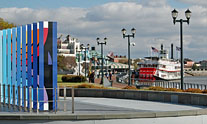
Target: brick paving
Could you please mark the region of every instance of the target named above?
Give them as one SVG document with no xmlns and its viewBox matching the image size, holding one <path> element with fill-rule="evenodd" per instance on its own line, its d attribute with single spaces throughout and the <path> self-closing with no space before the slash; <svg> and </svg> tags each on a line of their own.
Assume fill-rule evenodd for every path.
<svg viewBox="0 0 207 124">
<path fill-rule="evenodd" d="M 114 75 L 113 74 L 112 79 L 113 83 L 112 81 L 112 87 L 123 88 L 129 85 L 121 83 L 116 82 L 116 76 Z M 95 81 L 96 84 L 100 84 L 101 80 L 101 78 L 96 78 Z"/>
</svg>

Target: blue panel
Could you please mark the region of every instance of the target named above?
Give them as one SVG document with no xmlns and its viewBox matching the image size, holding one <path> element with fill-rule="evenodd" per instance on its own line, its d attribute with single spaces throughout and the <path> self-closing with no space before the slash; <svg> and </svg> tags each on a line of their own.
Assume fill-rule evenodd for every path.
<svg viewBox="0 0 207 124">
<path fill-rule="evenodd" d="M 16 85 L 16 28 L 13 28 L 12 31 L 12 85 Z"/>
<path fill-rule="evenodd" d="M 5 91 L 6 89 L 6 101 L 7 103 L 8 94 L 7 89 L 8 91 L 7 82 L 7 51 L 6 47 L 7 49 L 6 38 L 6 30 L 3 30 L 3 84 L 7 85 L 6 86 Z"/>
<path fill-rule="evenodd" d="M 22 87 L 25 87 L 26 85 L 26 26 L 24 26 L 26 25 L 22 26 Z M 24 106 L 24 99 L 22 99 L 22 106 Z M 22 94 L 26 94 L 24 91 L 24 89 L 22 89 Z"/>
<path fill-rule="evenodd" d="M 8 66 L 7 70 L 7 74 L 8 78 L 7 77 L 8 85 L 10 85 L 12 88 L 11 76 L 11 29 L 8 29 L 7 32 L 7 43 L 8 41 L 7 46 L 8 50 L 6 51 L 8 52 L 7 59 L 7 65 L 8 63 L 7 68 Z M 11 87 L 10 94 L 14 94 L 12 92 L 12 89 Z M 10 96 L 10 103 L 12 99 Z"/>
<path fill-rule="evenodd" d="M 8 84 L 11 85 L 12 85 L 11 80 L 11 29 L 9 29 L 7 30 L 8 44 Z"/>
<path fill-rule="evenodd" d="M 21 38 L 21 27 L 17 27 L 17 86 L 21 86 L 21 40 L 20 42 Z M 20 100 L 19 102 L 17 98 L 17 100 L 18 106 L 20 104 Z M 21 100 L 21 96 L 20 94 L 20 98 Z"/>
<path fill-rule="evenodd" d="M 3 76 L 3 84 L 6 84 L 6 30 L 3 30 L 3 51 L 2 49 L 3 53 L 3 73 L 4 71 Z"/>
<path fill-rule="evenodd" d="M 28 75 L 27 79 L 28 83 L 28 87 L 32 86 L 32 79 L 31 70 L 32 66 L 31 59 L 31 24 L 28 24 L 27 27 L 27 58 L 28 56 L 27 61 L 27 75 Z M 30 105 L 29 104 L 29 98 L 28 101 L 28 109 Z M 29 88 L 28 90 L 28 99 L 29 97 Z"/>
<path fill-rule="evenodd" d="M 2 66 L 3 62 L 2 61 L 2 56 L 3 58 L 2 51 L 3 51 L 2 47 L 3 43 L 2 45 L 3 41 L 2 39 L 3 33 L 4 32 L 0 31 L 0 83 L 2 86 L 3 80 Z"/>
<path fill-rule="evenodd" d="M 39 100 L 42 101 L 44 100 L 44 39 L 43 35 L 44 37 L 43 26 L 43 22 L 39 22 L 39 89 L 40 87 L 39 94 Z M 40 110 L 44 110 L 44 102 L 40 102 Z"/>
<path fill-rule="evenodd" d="M 53 77 L 52 75 L 53 79 L 53 88 L 57 88 L 57 22 L 53 22 L 53 39 L 52 37 L 53 41 L 53 46 L 52 44 L 53 48 L 52 47 L 53 50 Z M 55 103 L 54 105 L 55 101 L 55 95 L 53 95 L 53 111 L 55 108 Z M 55 94 L 55 89 L 53 89 L 53 94 Z M 57 98 L 57 91 L 56 93 L 56 100 Z M 57 106 L 56 107 L 57 109 Z"/>
<path fill-rule="evenodd" d="M 5 90 L 6 99 L 6 103 L 8 103 L 8 85 L 12 86 L 13 85 L 22 87 L 23 86 L 33 86 L 32 98 L 33 100 L 33 109 L 37 108 L 37 98 L 39 95 L 40 104 L 39 109 L 44 111 L 44 96 L 48 95 L 49 99 L 54 101 L 51 107 L 51 103 L 49 109 L 54 109 L 55 108 L 54 104 L 55 100 L 55 90 L 48 90 L 44 92 L 46 86 L 50 86 L 47 88 L 57 88 L 57 23 L 50 22 L 50 26 L 48 30 L 47 44 L 48 45 L 44 46 L 44 26 L 45 22 L 39 22 L 39 32 L 37 27 L 37 23 L 33 23 L 33 25 L 22 26 L 20 27 L 0 31 L 0 85 L 6 85 Z M 25 93 L 28 100 L 29 96 L 29 87 L 24 94 L 24 91 L 21 87 L 20 94 L 17 94 L 17 87 L 14 92 L 11 86 L 10 95 L 11 95 L 15 92 L 17 102 L 17 106 L 18 105 L 24 106 L 24 102 L 22 97 Z M 39 94 L 37 97 L 37 88 L 39 84 Z M 3 96 L 3 89 L 1 86 L 1 93 Z M 49 62 L 44 64 L 44 60 Z M 31 33 L 33 28 L 33 34 Z M 11 97 L 11 103 L 13 102 Z M 0 102 L 2 102 L 2 99 L 0 99 Z M 19 98 L 22 101 L 18 101 Z M 36 42 L 39 41 L 39 44 Z M 47 92 L 48 94 L 44 94 Z M 57 97 L 57 91 L 56 94 Z M 20 98 L 17 97 L 20 96 Z"/>
<path fill-rule="evenodd" d="M 1 90 L 1 94 L 3 94 L 3 90 L 2 86 L 3 82 L 3 76 L 2 69 L 3 71 L 2 66 L 3 63 L 2 60 L 3 55 L 2 57 L 2 52 L 3 48 L 2 50 L 2 44 L 3 40 L 2 39 L 3 33 L 4 32 L 0 31 L 0 80 Z M 1 96 L 0 102 L 4 102 L 2 100 L 2 98 Z"/>
<path fill-rule="evenodd" d="M 33 23 L 33 100 L 34 100 L 33 104 L 33 108 L 36 109 L 37 107 L 37 101 L 36 103 L 37 97 L 37 88 L 36 90 L 37 86 L 37 23 Z"/>
<path fill-rule="evenodd" d="M 12 28 L 12 85 L 15 85 L 16 87 L 16 28 Z M 15 97 L 17 97 L 17 89 L 15 86 L 15 92 L 14 90 L 15 93 Z"/>
</svg>

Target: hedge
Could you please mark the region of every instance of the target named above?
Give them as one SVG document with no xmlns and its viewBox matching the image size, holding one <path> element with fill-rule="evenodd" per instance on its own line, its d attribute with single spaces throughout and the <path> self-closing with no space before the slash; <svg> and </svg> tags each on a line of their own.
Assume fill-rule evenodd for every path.
<svg viewBox="0 0 207 124">
<path fill-rule="evenodd" d="M 81 75 L 82 76 L 70 75 L 66 75 L 62 76 L 62 82 L 85 82 L 86 80 L 86 78 L 85 77 Z"/>
</svg>

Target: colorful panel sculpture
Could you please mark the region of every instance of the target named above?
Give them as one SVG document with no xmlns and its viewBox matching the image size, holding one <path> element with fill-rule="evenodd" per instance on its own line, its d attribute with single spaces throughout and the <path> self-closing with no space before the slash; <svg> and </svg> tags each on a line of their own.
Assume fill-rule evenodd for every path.
<svg viewBox="0 0 207 124">
<path fill-rule="evenodd" d="M 2 46 L 3 48 L 2 44 L 3 40 L 2 41 L 3 33 L 4 32 L 0 31 L 0 80 L 1 90 L 1 94 L 3 94 L 3 89 L 2 91 L 3 87 L 2 89 L 3 79 L 3 74 L 2 76 L 3 68 L 3 50 Z M 0 99 L 1 102 L 3 99 Z M 2 98 L 2 97 L 1 96 L 1 98 Z"/>
<path fill-rule="evenodd" d="M 55 88 L 57 88 L 57 22 L 52 22 L 42 21 L 44 22 L 35 23 L 17 27 L 11 29 L 7 29 L 0 31 L 0 79 L 1 89 L 3 89 L 3 85 L 5 85 L 6 97 L 8 97 L 8 89 L 11 94 L 15 93 L 16 100 L 16 104 L 19 105 L 28 107 L 33 106 L 34 109 L 39 108 L 39 110 L 55 110 L 55 94 L 56 93 Z M 32 87 L 32 95 L 33 105 L 29 104 L 29 87 Z M 17 87 L 20 87 L 20 94 L 18 94 Z M 26 102 L 24 102 L 23 96 L 27 95 L 26 96 Z M 8 98 L 7 98 L 5 103 L 8 103 Z M 26 91 L 22 88 L 27 87 Z M 39 104 L 36 103 L 38 98 Z M 16 86 L 13 90 L 12 86 Z M 3 90 L 1 90 L 1 94 L 3 94 Z M 7 87 L 11 85 L 10 89 Z M 12 104 L 12 99 L 10 101 Z M 3 99 L 0 100 L 3 102 Z"/>
</svg>

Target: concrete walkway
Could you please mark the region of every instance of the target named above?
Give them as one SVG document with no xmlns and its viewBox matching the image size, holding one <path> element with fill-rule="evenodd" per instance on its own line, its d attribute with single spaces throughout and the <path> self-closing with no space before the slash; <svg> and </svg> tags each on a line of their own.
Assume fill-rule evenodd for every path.
<svg viewBox="0 0 207 124">
<path fill-rule="evenodd" d="M 124 114 L 145 112 L 164 112 L 177 111 L 194 110 L 198 110 L 207 108 L 206 106 L 200 106 L 184 105 L 168 103 L 155 102 L 151 101 L 134 100 L 128 99 L 103 98 L 83 97 L 75 97 L 75 114 L 79 115 L 84 114 L 111 114 Z M 67 115 L 72 114 L 71 111 L 72 102 L 71 101 L 71 97 L 67 97 L 66 101 L 62 101 L 64 100 L 61 96 L 58 103 L 58 110 L 56 114 L 66 114 Z M 21 111 L 20 113 L 17 109 L 13 110 L 15 108 L 11 107 L 8 110 L 8 107 L 4 107 L 1 104 L 0 115 L 5 114 L 36 114 L 36 112 L 30 113 Z M 44 114 L 42 115 L 49 114 L 55 114 L 54 112 L 40 112 L 37 114 Z M 64 104 L 66 104 L 67 111 L 65 113 L 64 110 Z"/>
<path fill-rule="evenodd" d="M 101 124 L 105 123 L 110 124 L 124 124 L 128 121 L 131 124 L 131 122 L 135 123 L 144 122 L 149 122 L 149 124 L 158 120 L 164 117 L 166 121 L 162 121 L 167 123 L 166 118 L 174 118 L 171 120 L 177 120 L 182 119 L 188 117 L 198 117 L 203 119 L 207 115 L 207 111 L 206 106 L 194 106 L 174 104 L 148 101 L 134 100 L 124 99 L 102 98 L 80 97 L 75 97 L 75 112 L 73 115 L 71 112 L 71 98 L 68 97 L 66 101 L 67 101 L 67 112 L 62 111 L 64 107 L 64 103 L 65 102 L 61 101 L 57 104 L 59 109 L 57 113 L 45 112 L 41 112 L 37 113 L 35 112 L 31 113 L 27 112 L 9 112 L 3 111 L 5 112 L 0 111 L 0 122 L 7 123 L 16 123 L 16 124 L 21 123 L 21 124 L 26 123 L 60 123 L 58 122 L 65 123 L 80 124 L 84 123 L 93 124 Z M 60 100 L 64 100 L 61 97 Z M 14 120 L 18 120 L 17 122 Z"/>
<path fill-rule="evenodd" d="M 104 98 L 99 98 L 81 97 L 76 97 L 75 100 L 75 111 L 79 113 L 81 111 L 86 111 L 86 112 L 90 110 L 90 112 L 103 112 L 116 113 L 125 112 L 139 112 L 143 111 L 147 112 L 151 112 L 170 111 L 175 111 L 190 110 L 194 110 L 203 108 L 207 108 L 206 106 L 196 106 L 182 105 L 169 103 L 165 103 L 149 101 L 134 100 L 126 99 L 122 99 Z M 70 106 L 69 104 L 68 108 Z"/>
</svg>

